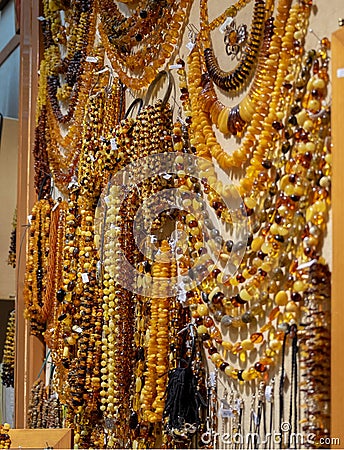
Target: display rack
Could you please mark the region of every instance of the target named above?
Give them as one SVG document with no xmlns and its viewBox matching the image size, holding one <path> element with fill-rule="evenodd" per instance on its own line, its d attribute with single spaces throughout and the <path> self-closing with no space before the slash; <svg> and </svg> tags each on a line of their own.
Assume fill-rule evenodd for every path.
<svg viewBox="0 0 344 450">
<path fill-rule="evenodd" d="M 344 29 L 340 29 L 332 35 L 332 75 L 333 171 L 333 188 L 332 192 L 333 216 L 333 271 L 332 294 L 332 366 L 331 389 L 332 402 L 331 407 L 331 437 L 340 439 L 340 445 L 333 445 L 334 448 L 344 448 L 344 433 L 341 414 L 344 402 L 344 385 L 343 381 L 344 355 L 342 348 L 344 333 L 342 322 L 344 315 L 344 303 L 342 299 L 344 264 L 342 253 L 342 217 L 344 217 L 344 178 L 341 172 L 344 165 L 344 155 L 341 151 L 341 144 L 344 137 Z M 21 53 L 20 121 L 18 188 L 18 231 L 17 242 L 21 242 L 23 231 L 22 225 L 26 223 L 33 201 L 32 170 L 31 149 L 33 142 L 35 118 L 35 105 L 39 49 L 39 34 L 37 18 L 40 14 L 39 7 L 39 0 L 30 0 L 22 2 Z M 31 387 L 37 376 L 44 357 L 44 347 L 42 342 L 35 337 L 29 336 L 27 325 L 23 317 L 23 304 L 22 291 L 24 267 L 25 263 L 23 258 L 17 268 L 17 300 L 16 307 L 18 316 L 16 342 L 16 369 L 15 382 L 16 410 L 15 419 L 17 428 L 25 428 L 29 393 Z M 71 430 L 24 430 L 11 430 L 12 447 L 20 446 L 24 448 L 43 448 L 47 443 L 55 448 L 70 448 L 70 443 L 61 439 L 71 439 Z M 17 439 L 25 437 L 25 447 Z M 58 432 L 62 432 L 60 442 L 58 438 Z M 338 69 L 343 69 L 343 74 L 338 73 Z M 44 439 L 38 443 L 37 439 Z"/>
</svg>

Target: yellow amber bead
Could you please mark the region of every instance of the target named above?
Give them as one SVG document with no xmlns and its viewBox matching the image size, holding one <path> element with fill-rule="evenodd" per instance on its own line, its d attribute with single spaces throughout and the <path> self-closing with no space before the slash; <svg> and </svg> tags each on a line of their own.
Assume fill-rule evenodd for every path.
<svg viewBox="0 0 344 450">
<path fill-rule="evenodd" d="M 286 306 L 286 312 L 293 312 L 297 313 L 299 311 L 299 307 L 296 302 L 290 301 Z"/>
<path fill-rule="evenodd" d="M 275 301 L 276 305 L 281 306 L 285 306 L 288 302 L 288 294 L 283 290 L 281 291 L 279 291 L 275 296 Z"/>
<path fill-rule="evenodd" d="M 254 347 L 254 346 L 253 342 L 249 339 L 246 339 L 241 342 L 241 347 L 242 345 L 243 350 L 248 351 L 252 350 Z"/>
<path fill-rule="evenodd" d="M 261 248 L 261 247 L 264 242 L 264 238 L 260 236 L 253 239 L 253 240 L 251 244 L 251 248 L 254 252 L 258 252 Z"/>
<path fill-rule="evenodd" d="M 208 329 L 203 325 L 201 325 L 197 327 L 197 333 L 201 335 L 202 334 L 206 334 L 208 331 Z"/>
<path fill-rule="evenodd" d="M 216 364 L 216 362 L 220 360 L 221 359 L 222 359 L 220 354 L 219 353 L 215 353 L 211 355 L 211 358 L 210 358 L 213 363 Z"/>
<path fill-rule="evenodd" d="M 299 292 L 305 291 L 304 290 L 306 286 L 305 283 L 301 280 L 298 280 L 293 283 L 293 287 L 294 291 Z"/>
<path fill-rule="evenodd" d="M 274 339 L 269 342 L 269 346 L 274 352 L 278 352 L 281 348 L 282 346 L 282 342 L 280 340 Z"/>
<path fill-rule="evenodd" d="M 232 376 L 233 371 L 233 367 L 229 365 L 229 367 L 228 365 L 225 369 L 225 374 L 230 377 L 231 376 Z"/>
<path fill-rule="evenodd" d="M 250 197 L 246 197 L 244 200 L 245 205 L 249 208 L 252 209 L 256 206 L 256 200 L 254 198 Z"/>
<path fill-rule="evenodd" d="M 239 294 L 241 299 L 247 301 L 251 300 L 252 296 L 250 295 L 246 289 L 242 289 Z"/>
<path fill-rule="evenodd" d="M 225 350 L 229 350 L 229 351 L 233 348 L 233 344 L 231 342 L 227 341 L 223 341 L 222 344 L 222 345 Z"/>
<path fill-rule="evenodd" d="M 205 304 L 199 304 L 197 307 L 197 311 L 200 316 L 204 316 L 207 315 L 209 310 L 208 311 L 208 306 Z"/>
</svg>

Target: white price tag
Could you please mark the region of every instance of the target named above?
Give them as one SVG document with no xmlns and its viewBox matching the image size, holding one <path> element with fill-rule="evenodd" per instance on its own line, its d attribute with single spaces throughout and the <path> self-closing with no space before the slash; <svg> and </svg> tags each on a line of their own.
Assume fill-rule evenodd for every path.
<svg viewBox="0 0 344 450">
<path fill-rule="evenodd" d="M 95 63 L 99 62 L 98 61 L 98 58 L 97 57 L 87 56 L 86 58 L 86 62 Z"/>
<path fill-rule="evenodd" d="M 271 402 L 272 400 L 272 386 L 266 386 L 265 391 L 265 397 L 268 402 Z"/>
<path fill-rule="evenodd" d="M 169 68 L 170 70 L 175 69 L 179 69 L 183 67 L 181 64 L 173 64 L 169 66 Z"/>
<path fill-rule="evenodd" d="M 232 17 L 228 17 L 225 21 L 221 26 L 219 29 L 221 33 L 225 33 L 227 27 L 232 23 L 234 19 Z"/>
<path fill-rule="evenodd" d="M 223 418 L 232 418 L 234 415 L 232 409 L 225 408 L 221 407 L 220 410 L 220 416 Z"/>
<path fill-rule="evenodd" d="M 318 261 L 315 259 L 314 259 L 310 261 L 299 265 L 297 268 L 297 270 L 302 270 L 311 266 Z"/>
<path fill-rule="evenodd" d="M 195 46 L 195 45 L 194 43 L 190 41 L 190 43 L 189 41 L 186 45 L 186 48 L 191 52 Z"/>
<path fill-rule="evenodd" d="M 343 78 L 344 76 L 344 68 L 341 68 L 337 69 L 337 78 Z"/>
<path fill-rule="evenodd" d="M 118 148 L 116 143 L 116 139 L 115 138 L 111 138 L 113 139 L 110 139 L 111 148 L 112 150 L 116 150 Z"/>
<path fill-rule="evenodd" d="M 87 273 L 82 273 L 82 275 L 81 275 L 83 283 L 87 283 L 89 282 L 89 278 Z"/>
</svg>

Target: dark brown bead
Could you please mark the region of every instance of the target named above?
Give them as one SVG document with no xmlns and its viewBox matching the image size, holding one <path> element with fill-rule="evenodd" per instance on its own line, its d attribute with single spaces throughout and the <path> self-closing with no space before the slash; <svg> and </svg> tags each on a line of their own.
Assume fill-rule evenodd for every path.
<svg viewBox="0 0 344 450">
<path fill-rule="evenodd" d="M 226 367 L 230 366 L 229 365 L 227 362 L 223 362 L 219 367 L 219 368 L 221 371 L 225 371 Z"/>
<path fill-rule="evenodd" d="M 208 351 L 209 355 L 212 355 L 218 352 L 216 347 L 213 346 L 209 348 Z"/>
<path fill-rule="evenodd" d="M 283 124 L 279 121 L 273 121 L 272 126 L 275 130 L 279 131 L 283 129 L 284 128 Z"/>
</svg>

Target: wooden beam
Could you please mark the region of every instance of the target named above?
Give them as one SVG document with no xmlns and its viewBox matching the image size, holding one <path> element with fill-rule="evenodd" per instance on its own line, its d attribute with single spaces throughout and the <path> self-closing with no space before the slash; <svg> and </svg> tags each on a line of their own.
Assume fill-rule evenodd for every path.
<svg viewBox="0 0 344 450">
<path fill-rule="evenodd" d="M 0 65 L 4 64 L 3 63 L 19 45 L 20 43 L 20 36 L 16 34 L 12 38 L 7 44 L 0 52 Z"/>
<path fill-rule="evenodd" d="M 38 82 L 39 56 L 39 23 L 37 19 L 39 15 L 39 0 L 28 0 L 22 3 L 20 46 L 20 80 L 19 103 L 19 152 L 18 157 L 17 238 L 18 243 L 23 242 L 21 257 L 17 260 L 16 277 L 17 290 L 16 303 L 16 354 L 15 377 L 15 428 L 25 428 L 27 418 L 30 390 L 37 377 L 44 358 L 44 344 L 35 337 L 30 336 L 28 323 L 24 318 L 24 307 L 23 290 L 25 269 L 26 227 L 35 197 L 33 182 L 33 169 L 32 150 L 34 142 L 35 114 Z"/>
<path fill-rule="evenodd" d="M 331 437 L 340 439 L 339 445 L 334 445 L 333 448 L 343 448 L 344 442 L 344 431 L 342 414 L 344 402 L 344 385 L 343 381 L 344 365 L 344 354 L 343 350 L 344 334 L 343 320 L 344 312 L 343 294 L 344 290 L 344 259 L 342 254 L 344 241 L 343 229 L 344 211 L 344 179 L 343 175 L 344 159 L 343 145 L 344 131 L 344 27 L 333 34 L 331 47 L 332 51 L 332 131 L 333 153 L 332 196 L 333 226 L 333 264 L 331 309 L 332 313 L 331 326 L 331 429 Z"/>
</svg>

